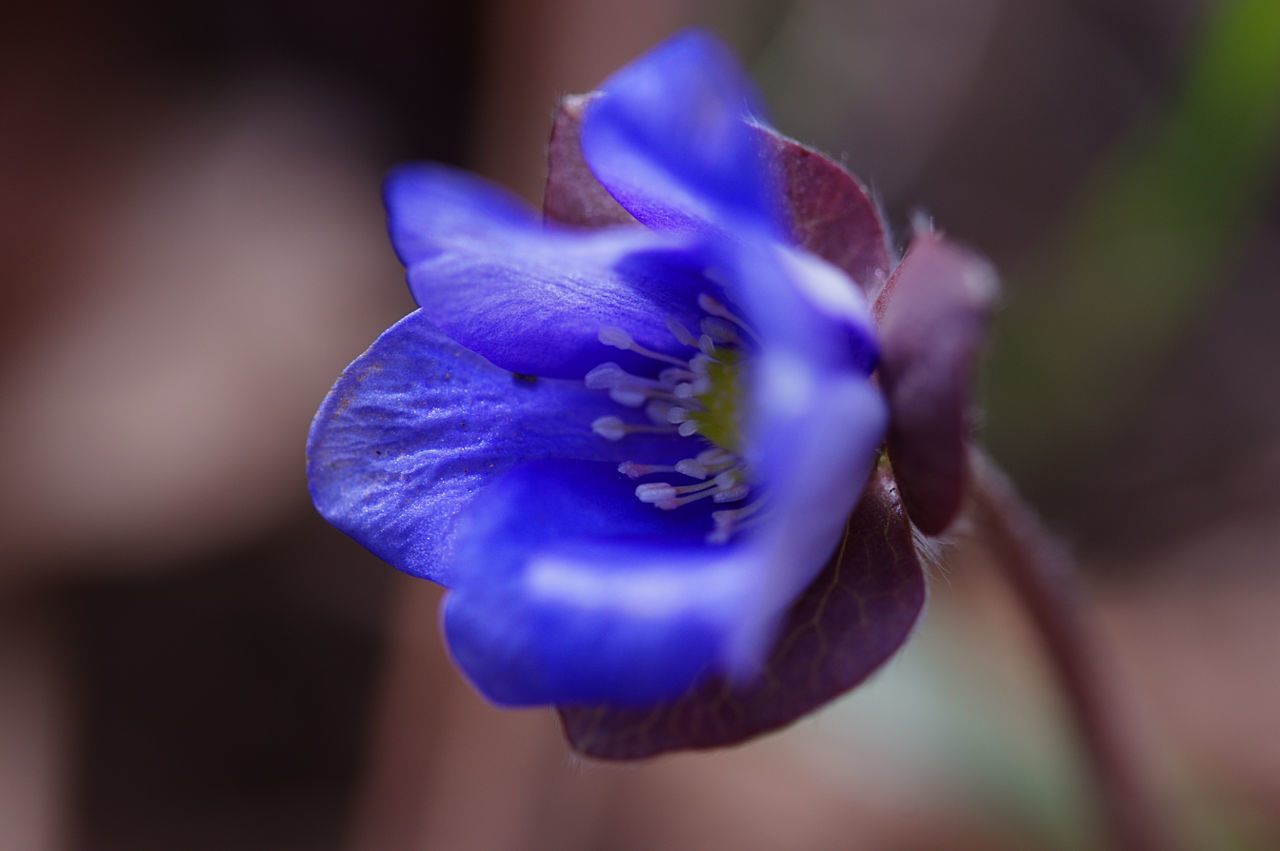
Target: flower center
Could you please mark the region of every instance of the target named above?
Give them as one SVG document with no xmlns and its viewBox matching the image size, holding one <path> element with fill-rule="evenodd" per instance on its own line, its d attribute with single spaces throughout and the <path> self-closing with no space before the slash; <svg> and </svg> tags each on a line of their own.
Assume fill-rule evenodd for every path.
<svg viewBox="0 0 1280 851">
<path fill-rule="evenodd" d="M 751 492 L 749 471 L 745 463 L 740 408 L 750 357 L 750 342 L 760 339 L 747 323 L 711 296 L 703 294 L 697 301 L 707 315 L 700 321 L 700 335 L 695 337 L 680 321 L 667 319 L 667 327 L 678 342 L 697 351 L 685 359 L 641 347 L 624 329 L 610 326 L 598 331 L 601 342 L 669 365 L 654 378 L 631 375 L 614 362 L 601 363 L 584 377 L 587 388 L 607 390 L 614 401 L 624 406 L 644 409 L 649 423 L 628 423 L 618 416 L 603 416 L 592 422 L 592 430 L 605 439 L 619 440 L 636 433 L 670 434 L 691 440 L 691 455 L 671 466 L 625 461 L 618 470 L 633 479 L 660 473 L 676 473 L 692 482 L 650 481 L 635 487 L 638 500 L 669 511 L 708 497 L 715 503 L 742 502 Z M 715 528 L 708 534 L 708 542 L 724 543 L 756 517 L 762 501 L 758 499 L 748 505 L 712 512 Z"/>
</svg>

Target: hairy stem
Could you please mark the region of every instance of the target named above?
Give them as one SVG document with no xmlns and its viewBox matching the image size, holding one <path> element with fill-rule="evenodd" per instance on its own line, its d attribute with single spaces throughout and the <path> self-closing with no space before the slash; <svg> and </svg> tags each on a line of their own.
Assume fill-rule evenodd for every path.
<svg viewBox="0 0 1280 851">
<path fill-rule="evenodd" d="M 990 548 L 1039 635 L 1078 727 L 1094 776 L 1095 785 L 1117 848 L 1127 851 L 1167 851 L 1176 847 L 1172 834 L 1166 828 L 1134 751 L 1133 739 L 1125 736 L 1127 727 L 1112 696 L 1110 683 L 1098 662 L 1074 582 L 1074 566 L 1070 558 L 1017 493 L 1009 479 L 982 453 L 971 450 L 971 485 L 972 517 L 980 537 Z"/>
</svg>

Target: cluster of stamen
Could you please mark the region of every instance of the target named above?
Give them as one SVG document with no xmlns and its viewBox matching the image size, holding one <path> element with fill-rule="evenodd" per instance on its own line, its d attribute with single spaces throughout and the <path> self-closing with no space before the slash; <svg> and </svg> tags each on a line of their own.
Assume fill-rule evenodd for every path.
<svg viewBox="0 0 1280 851">
<path fill-rule="evenodd" d="M 701 320 L 697 337 L 677 319 L 668 318 L 666 325 L 676 341 L 696 351 L 687 360 L 641 346 L 623 329 L 610 326 L 599 330 L 600 342 L 668 365 L 654 378 L 632 375 L 614 362 L 601 363 L 584 377 L 587 388 L 605 390 L 617 404 L 644 410 L 648 423 L 629 423 L 616 416 L 603 416 L 591 423 L 594 432 L 604 438 L 618 441 L 631 434 L 672 434 L 711 445 L 670 466 L 625 461 L 618 470 L 633 479 L 656 474 L 674 473 L 693 481 L 681 485 L 663 481 L 644 482 L 635 488 L 638 500 L 668 511 L 708 497 L 715 503 L 742 502 L 751 492 L 748 471 L 743 460 L 737 415 L 738 380 L 743 348 L 760 339 L 747 323 L 714 298 L 703 294 L 697 304 L 707 315 Z M 712 512 L 714 528 L 707 537 L 711 543 L 726 543 L 734 533 L 758 519 L 761 499 L 746 505 Z"/>
</svg>

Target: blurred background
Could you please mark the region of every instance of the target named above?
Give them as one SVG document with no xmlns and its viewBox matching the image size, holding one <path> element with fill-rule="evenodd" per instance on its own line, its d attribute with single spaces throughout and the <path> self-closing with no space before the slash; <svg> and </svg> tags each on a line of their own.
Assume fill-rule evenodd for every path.
<svg viewBox="0 0 1280 851">
<path fill-rule="evenodd" d="M 553 713 L 492 710 L 448 666 L 435 629 L 439 590 L 389 569 L 314 516 L 305 491 L 303 444 L 312 413 L 343 366 L 412 305 L 384 233 L 378 186 L 386 168 L 405 159 L 435 159 L 475 169 L 538 201 L 551 108 L 686 24 L 708 25 L 735 46 L 765 91 L 780 129 L 833 155 L 875 188 L 903 239 L 914 211 L 991 256 L 1005 277 L 1005 298 L 983 374 L 983 439 L 1082 560 L 1091 625 L 1132 736 L 1189 848 L 1280 848 L 1280 287 L 1280 5 L 1270 0 L 965 0 L 443 1 L 243 0 L 198 4 L 52 0 L 7 6 L 0 21 L 0 238 L 4 257 L 0 355 L 0 849 L 1093 848 L 1100 842 L 1091 782 L 1033 633 L 975 541 L 951 541 L 918 637 L 869 685 L 794 728 L 740 748 L 619 768 L 577 760 L 562 745 Z"/>
</svg>

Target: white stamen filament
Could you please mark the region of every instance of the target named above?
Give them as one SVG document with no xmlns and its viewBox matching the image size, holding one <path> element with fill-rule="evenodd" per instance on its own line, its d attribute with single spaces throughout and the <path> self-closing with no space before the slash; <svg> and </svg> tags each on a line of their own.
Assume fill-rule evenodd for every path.
<svg viewBox="0 0 1280 851">
<path fill-rule="evenodd" d="M 657 425 L 666 425 L 673 424 L 670 418 L 670 412 L 676 407 L 671 403 L 664 400 L 651 400 L 645 407 L 645 414 L 651 422 Z"/>
<path fill-rule="evenodd" d="M 616 416 L 601 416 L 592 423 L 593 432 L 615 442 L 630 434 L 645 433 L 692 437 L 699 434 L 699 414 L 706 412 L 704 396 L 714 390 L 711 367 L 735 352 L 726 353 L 717 347 L 739 347 L 745 342 L 740 330 L 759 341 L 754 331 L 714 297 L 704 293 L 698 297 L 698 306 L 709 315 L 700 320 L 696 334 L 673 316 L 665 320 L 667 329 L 678 343 L 696 350 L 687 361 L 637 344 L 631 334 L 617 326 L 602 327 L 597 334 L 601 343 L 667 364 L 656 379 L 630 373 L 614 362 L 603 363 L 588 372 L 583 381 L 588 389 L 606 390 L 615 402 L 633 408 L 642 408 L 652 425 L 629 423 Z M 694 481 L 690 484 L 677 485 L 666 481 L 640 483 L 635 489 L 637 500 L 667 511 L 709 497 L 717 504 L 743 500 L 752 492 L 741 456 L 717 446 L 709 446 L 690 458 L 685 458 L 672 465 L 626 461 L 618 466 L 618 472 L 632 479 L 662 473 L 676 473 Z M 738 529 L 750 524 L 763 501 L 759 500 L 743 507 L 711 512 L 715 527 L 707 536 L 708 543 L 726 543 Z"/>
<path fill-rule="evenodd" d="M 685 362 L 673 356 L 651 350 L 637 344 L 628 332 L 615 326 L 607 326 L 600 329 L 598 333 L 598 338 L 601 343 L 624 350 L 631 351 L 642 356 L 668 363 L 682 367 L 687 366 Z"/>
<path fill-rule="evenodd" d="M 691 332 L 678 320 L 673 317 L 666 318 L 666 325 L 671 334 L 681 343 L 686 346 L 697 347 L 697 341 Z"/>
<path fill-rule="evenodd" d="M 715 530 L 707 536 L 708 543 L 720 544 L 725 543 L 729 540 L 734 532 L 758 523 L 759 518 L 754 517 L 764 504 L 764 499 L 759 499 L 740 508 L 714 511 L 711 516 L 715 524 Z"/>
<path fill-rule="evenodd" d="M 727 345 L 741 345 L 741 337 L 734 326 L 726 320 L 716 317 L 706 317 L 701 320 L 700 328 L 704 336 L 708 337 L 718 344 Z"/>
<path fill-rule="evenodd" d="M 648 399 L 648 395 L 645 391 L 641 390 L 622 388 L 610 388 L 609 393 L 610 398 L 617 403 L 627 407 L 639 407 L 645 404 Z"/>
<path fill-rule="evenodd" d="M 749 486 L 745 484 L 740 484 L 729 488 L 722 489 L 713 496 L 713 502 L 720 503 L 726 503 L 741 500 L 747 496 L 750 490 Z"/>
<path fill-rule="evenodd" d="M 704 293 L 699 295 L 697 301 L 699 308 L 709 314 L 729 321 L 741 328 L 759 344 L 761 338 L 748 324 L 745 320 L 730 311 L 720 302 L 708 294 Z"/>
<path fill-rule="evenodd" d="M 646 483 L 637 486 L 636 493 L 641 500 L 647 502 L 656 502 L 681 495 L 698 492 L 718 487 L 713 481 L 687 485 L 675 486 L 665 482 Z"/>
<path fill-rule="evenodd" d="M 622 462 L 618 467 L 618 472 L 623 474 L 633 479 L 643 476 L 657 473 L 680 472 L 678 465 L 674 466 L 664 465 L 651 465 L 641 464 L 631 461 Z"/>
<path fill-rule="evenodd" d="M 670 367 L 659 372 L 658 381 L 663 387 L 673 386 L 682 381 L 692 380 L 698 378 L 697 374 L 686 368 L 678 368 Z"/>
<path fill-rule="evenodd" d="M 618 416 L 602 416 L 593 421 L 592 430 L 598 435 L 608 440 L 617 441 L 629 434 L 640 433 L 656 433 L 669 434 L 676 430 L 669 426 L 653 425 L 640 425 L 624 423 Z"/>
<path fill-rule="evenodd" d="M 675 471 L 692 478 L 701 479 L 706 479 L 710 472 L 707 467 L 699 463 L 694 459 L 684 459 L 676 463 L 674 469 Z"/>
</svg>

